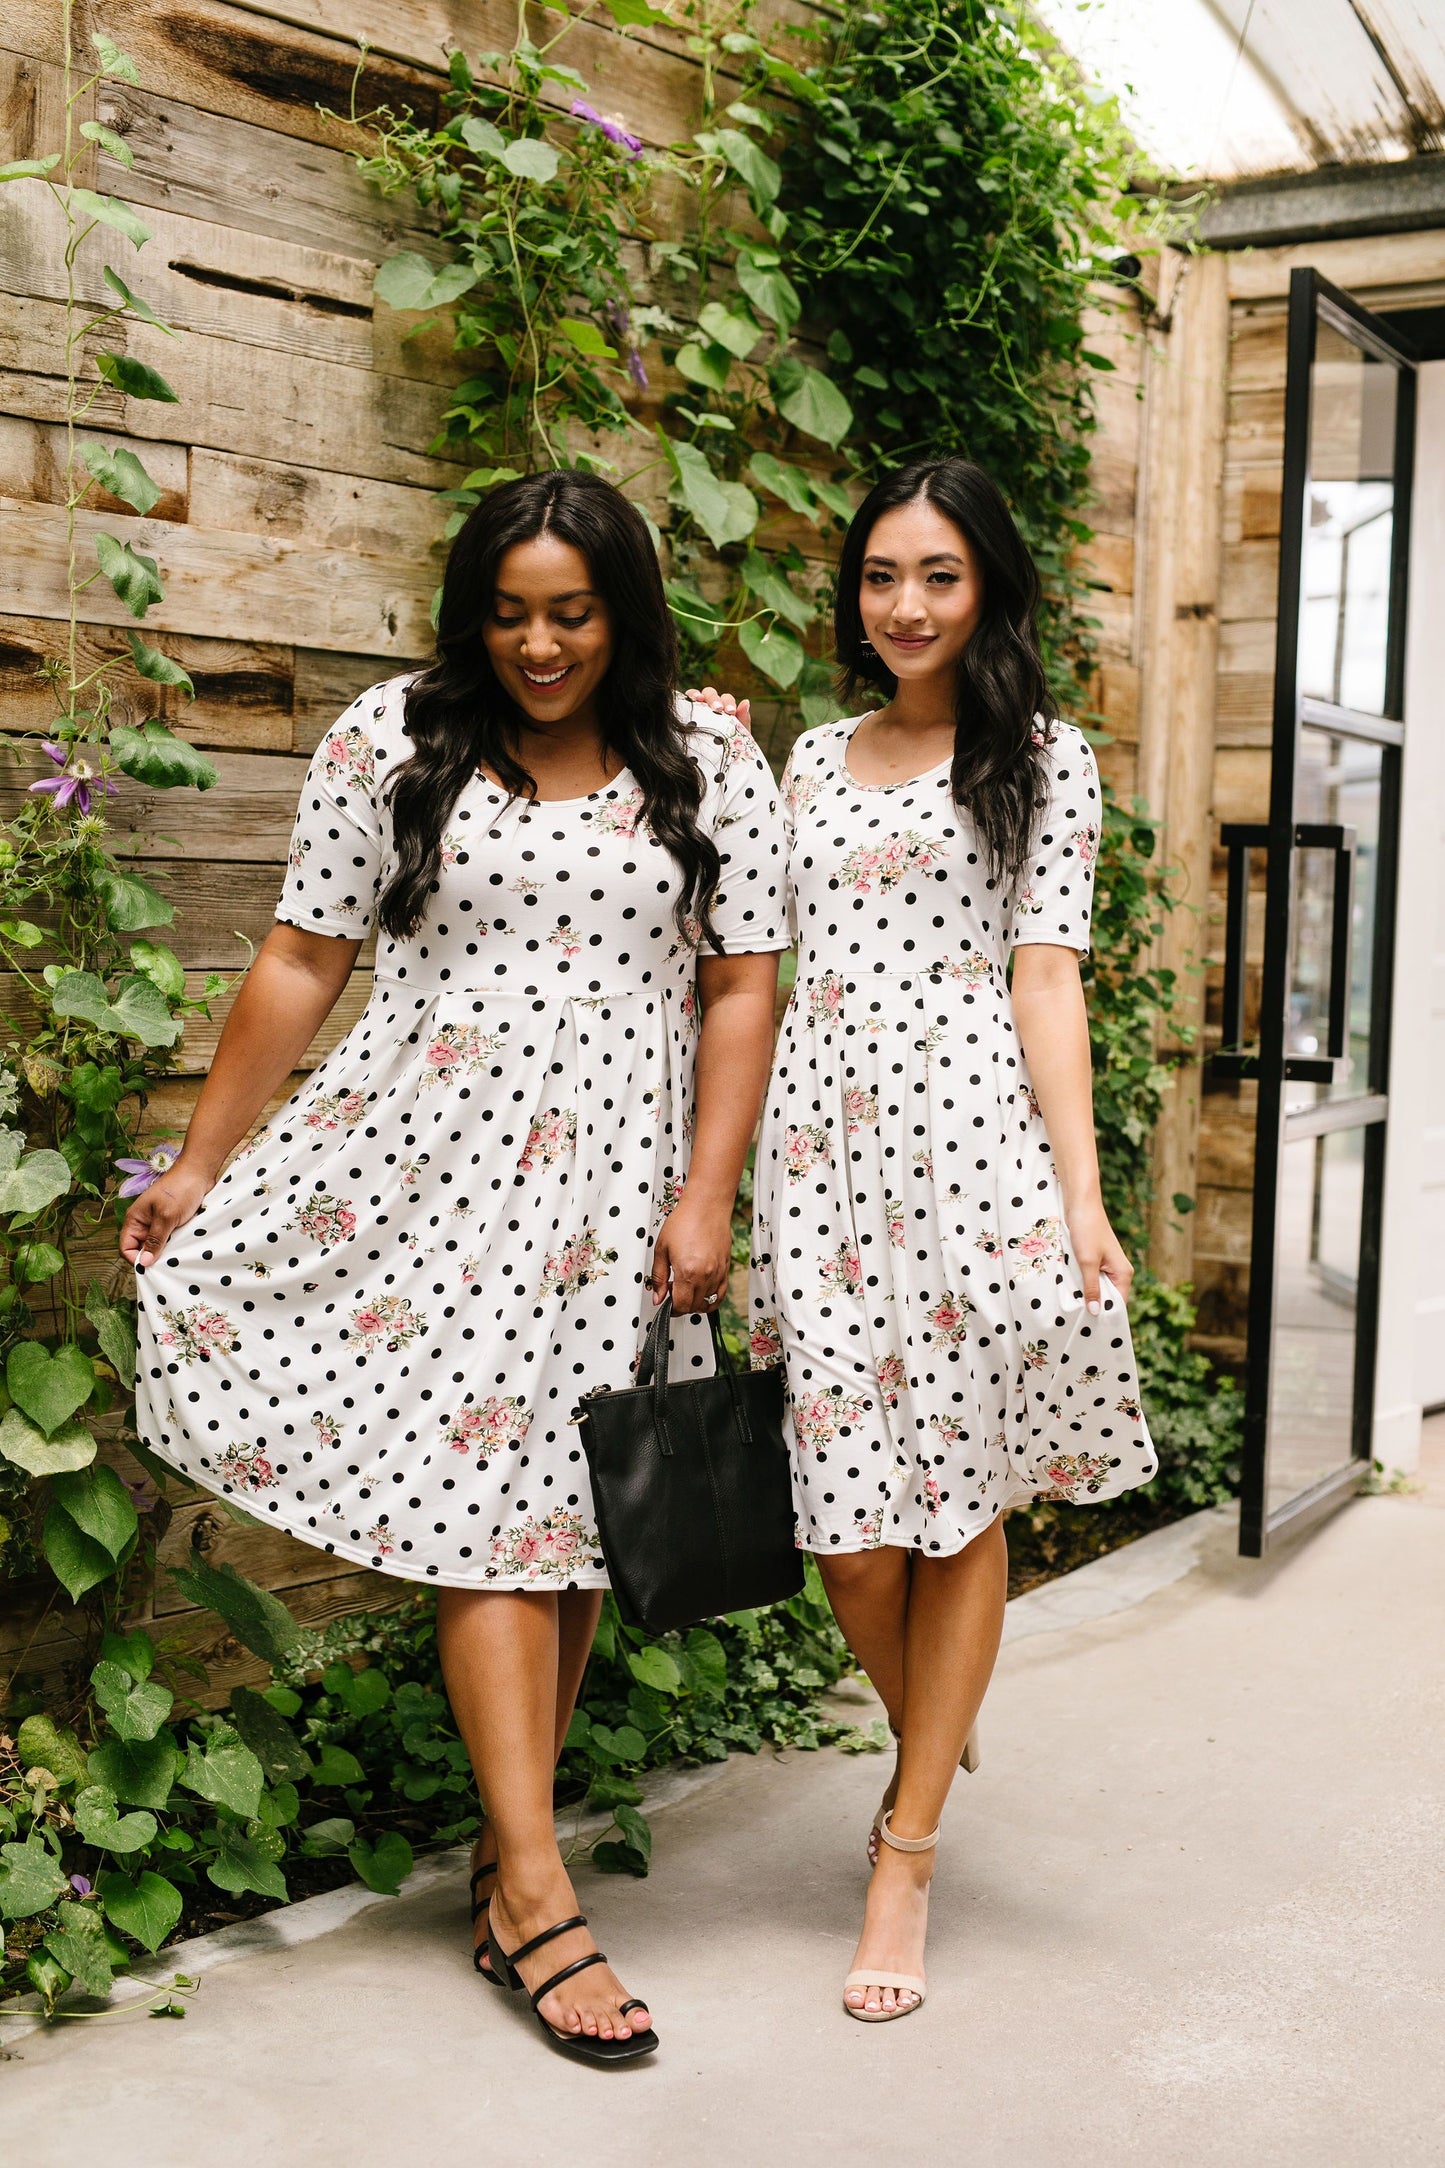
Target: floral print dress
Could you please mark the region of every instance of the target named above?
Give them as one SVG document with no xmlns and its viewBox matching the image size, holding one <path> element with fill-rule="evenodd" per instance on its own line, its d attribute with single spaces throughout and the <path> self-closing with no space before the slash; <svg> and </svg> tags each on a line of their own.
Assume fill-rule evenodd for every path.
<svg viewBox="0 0 1445 2168">
<path fill-rule="evenodd" d="M 1090 1318 L 1069 1244 L 1056 1169 L 1013 1021 L 1005 968 L 1013 948 L 1028 942 L 1087 949 L 1101 798 L 1092 753 L 1076 728 L 1055 723 L 1046 739 L 1051 781 L 1033 856 L 1012 897 L 989 879 L 971 822 L 951 798 L 948 763 L 900 785 L 862 786 L 846 765 L 856 718 L 803 735 L 782 782 L 799 953 L 797 981 L 779 1041 L 756 1159 L 752 1360 L 785 1362 L 799 1544 L 818 1553 L 899 1545 L 946 1556 L 957 1551 L 1008 1507 L 1037 1496 L 1077 1503 L 1109 1497 L 1155 1474 L 1124 1308 L 1106 1280 L 1102 1313 Z"/>
<path fill-rule="evenodd" d="M 190 1477 L 312 1544 L 406 1578 L 477 1589 L 606 1586 L 574 1407 L 583 1390 L 631 1381 L 655 1237 L 686 1176 L 698 1018 L 695 944 L 675 924 L 678 868 L 641 820 L 642 793 L 625 771 L 606 789 L 573 801 L 525 804 L 475 776 L 450 815 L 435 894 L 415 936 L 378 944 L 374 995 L 355 1028 L 230 1167 L 155 1265 L 139 1275 L 138 1425 L 150 1448 Z M 386 779 L 408 753 L 400 678 L 363 695 L 316 750 L 303 794 L 278 919 L 328 935 L 364 937 L 392 862 Z M 746 731 L 698 709 L 688 741 L 706 784 L 700 818 L 722 857 L 713 924 L 728 953 L 786 948 L 782 827 L 770 772 Z M 674 1363 L 711 1368 L 707 1328 L 680 1321 Z"/>
</svg>

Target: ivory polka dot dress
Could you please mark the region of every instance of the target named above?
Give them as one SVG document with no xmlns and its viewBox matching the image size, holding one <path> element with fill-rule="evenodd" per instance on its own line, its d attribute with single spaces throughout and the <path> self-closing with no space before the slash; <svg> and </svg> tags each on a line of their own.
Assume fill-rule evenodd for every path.
<svg viewBox="0 0 1445 2168">
<path fill-rule="evenodd" d="M 1109 1497 L 1155 1474 L 1124 1308 L 1106 1281 L 1102 1314 L 1090 1318 L 1068 1238 L 1054 1161 L 1013 1023 L 1005 970 L 1011 950 L 1024 942 L 1087 948 L 1101 800 L 1093 755 L 1077 729 L 1055 723 L 1047 747 L 1052 782 L 1032 858 L 1011 897 L 989 878 L 971 821 L 952 801 L 948 763 L 900 785 L 862 786 L 846 765 L 856 718 L 803 735 L 782 783 L 800 961 L 770 1083 L 756 1163 L 751 1353 L 756 1364 L 784 1361 L 800 1546 L 848 1553 L 889 1544 L 954 1554 L 1008 1507 L 1039 1495 L 1076 1503 Z"/>
<path fill-rule="evenodd" d="M 686 1174 L 698 1016 L 695 946 L 674 921 L 679 869 L 642 823 L 642 792 L 625 771 L 608 788 L 572 801 L 525 804 L 475 776 L 449 816 L 434 896 L 414 937 L 378 944 L 374 993 L 360 1022 L 222 1177 L 156 1264 L 139 1276 L 138 1427 L 149 1446 L 185 1474 L 308 1542 L 405 1578 L 479 1589 L 606 1586 L 574 1408 L 583 1389 L 631 1382 L 655 1238 Z M 361 696 L 316 750 L 301 802 L 278 919 L 322 934 L 365 936 L 392 863 L 386 779 L 408 753 L 400 678 Z M 728 953 L 787 947 L 781 827 L 770 770 L 744 730 L 698 709 L 688 743 L 706 781 L 701 817 L 723 860 L 713 924 Z M 707 1328 L 680 1322 L 675 1363 L 711 1368 Z"/>
</svg>

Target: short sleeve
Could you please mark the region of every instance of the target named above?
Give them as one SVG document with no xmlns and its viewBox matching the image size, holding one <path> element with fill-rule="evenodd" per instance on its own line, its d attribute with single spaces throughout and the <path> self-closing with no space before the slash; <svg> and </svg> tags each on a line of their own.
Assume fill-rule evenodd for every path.
<svg viewBox="0 0 1445 2168">
<path fill-rule="evenodd" d="M 1087 742 L 1075 726 L 1056 723 L 1044 749 L 1049 768 L 1049 789 L 1036 833 L 1033 852 L 1020 877 L 1013 904 L 1011 946 L 1049 944 L 1088 952 L 1095 867 L 1101 831 L 1101 793 L 1096 761 Z"/>
<path fill-rule="evenodd" d="M 371 931 L 382 867 L 383 839 L 376 784 L 376 744 L 368 726 L 379 707 L 375 694 L 364 695 L 340 718 L 318 746 L 310 764 L 294 824 L 286 878 L 276 912 L 277 919 L 309 931 L 357 940 Z"/>
<path fill-rule="evenodd" d="M 783 824 L 772 773 L 760 749 L 746 731 L 733 724 L 724 737 L 716 774 L 707 795 L 712 814 L 708 824 L 721 860 L 719 887 L 711 911 L 712 924 L 725 953 L 736 954 L 782 950 L 792 946 L 786 911 L 786 849 Z M 713 725 L 728 719 L 709 716 Z"/>
</svg>

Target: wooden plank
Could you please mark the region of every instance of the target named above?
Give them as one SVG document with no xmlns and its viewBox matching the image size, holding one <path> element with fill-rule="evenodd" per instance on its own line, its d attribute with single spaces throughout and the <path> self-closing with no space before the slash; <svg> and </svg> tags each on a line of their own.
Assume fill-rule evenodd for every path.
<svg viewBox="0 0 1445 2168">
<path fill-rule="evenodd" d="M 1242 250 L 1227 255 L 1231 299 L 1247 301 L 1287 296 L 1292 269 L 1315 265 L 1328 279 L 1365 299 L 1381 298 L 1402 288 L 1445 287 L 1445 230 L 1433 229 L 1420 232 L 1378 235 L 1367 238 L 1312 242 L 1285 247 Z"/>
<path fill-rule="evenodd" d="M 117 680 L 122 715 L 161 715 L 195 745 L 287 752 L 292 749 L 292 650 L 263 643 L 247 644 L 168 633 L 164 649 L 189 672 L 197 690 L 192 702 L 174 689 L 140 682 L 130 671 Z M 55 710 L 53 693 L 35 674 L 41 663 L 64 649 L 64 624 L 56 619 L 0 616 L 0 729 L 24 734 L 50 729 Z M 104 658 L 128 652 L 122 628 L 82 626 L 79 647 L 82 669 L 88 671 Z"/>
<path fill-rule="evenodd" d="M 1265 314 L 1235 308 L 1230 353 L 1230 388 L 1238 392 L 1283 390 L 1286 375 L 1287 323 L 1283 310 L 1271 310 Z"/>
<path fill-rule="evenodd" d="M 373 656 L 297 648 L 295 657 L 292 749 L 309 755 L 331 724 L 365 691 L 388 680 L 396 671 Z"/>
<path fill-rule="evenodd" d="M 441 257 L 433 226 L 407 191 L 387 198 L 358 172 L 353 158 L 344 151 L 247 121 L 200 110 L 177 99 L 112 81 L 100 87 L 98 117 L 126 142 L 135 162 L 129 173 L 102 152 L 99 185 L 142 207 L 151 206 L 282 240 L 378 261 L 403 248 Z"/>
<path fill-rule="evenodd" d="M 1263 621 L 1274 615 L 1278 589 L 1279 567 L 1278 543 L 1273 540 L 1248 540 L 1229 545 L 1224 551 L 1220 606 L 1222 622 Z"/>
<path fill-rule="evenodd" d="M 110 36 L 135 59 L 142 85 L 200 109 L 343 150 L 354 147 L 357 133 L 343 118 L 324 118 L 319 107 L 338 117 L 349 111 L 354 85 L 358 111 L 410 106 L 427 125 L 437 119 L 442 84 L 433 67 L 414 68 L 375 51 L 366 55 L 358 78 L 358 52 L 353 42 L 292 29 L 224 0 L 108 0 L 104 21 Z M 62 61 L 61 17 L 52 0 L 8 0 L 4 30 L 7 48 L 57 65 Z"/>
<path fill-rule="evenodd" d="M 138 439 L 171 441 L 182 418 L 188 442 L 220 450 L 418 486 L 453 486 L 458 478 L 455 460 L 431 457 L 426 449 L 436 434 L 448 395 L 446 387 L 247 345 L 193 333 L 176 342 L 142 324 L 108 343 L 159 370 L 177 393 L 180 406 L 129 399 L 105 385 L 88 418 L 94 430 L 118 428 Z M 50 422 L 64 419 L 63 311 L 58 304 L 32 298 L 0 296 L 0 411 Z"/>
<path fill-rule="evenodd" d="M 60 426 L 0 414 L 0 494 L 58 506 L 66 501 L 66 431 Z M 152 518 L 183 523 L 188 515 L 188 454 L 184 444 L 157 443 L 147 449 L 145 468 L 162 493 L 151 513 Z M 85 504 L 90 511 L 132 517 L 132 506 L 90 482 Z M 85 485 L 89 476 L 77 456 L 77 481 Z M 87 429 L 77 439 L 78 445 L 94 439 Z"/>
<path fill-rule="evenodd" d="M 284 863 L 308 763 L 291 755 L 219 752 L 213 756 L 219 782 L 208 792 L 151 790 L 128 778 L 121 780 L 119 794 L 110 803 L 106 817 L 113 836 L 145 848 L 150 856 Z M 0 770 L 0 818 L 11 819 L 21 804 L 26 785 L 38 775 L 54 773 L 45 762 L 25 760 Z"/>
<path fill-rule="evenodd" d="M 1262 463 L 1283 464 L 1284 398 L 1281 390 L 1231 391 L 1226 456 L 1230 464 Z"/>
<path fill-rule="evenodd" d="M 175 1077 L 203 1077 L 210 1067 L 225 1022 L 241 989 L 239 979 L 227 993 L 212 998 L 209 1017 L 197 1013 L 187 1021 L 184 1038 L 173 1053 Z M 331 1013 L 300 1060 L 299 1069 L 306 1072 L 318 1066 L 354 1026 L 370 998 L 374 976 L 370 969 L 357 969 Z M 14 974 L 0 972 L 0 1014 L 23 1029 L 31 1026 L 38 1009 L 24 983 Z M 187 996 L 199 1000 L 204 990 L 205 973 L 187 973 Z"/>
<path fill-rule="evenodd" d="M 1131 597 L 1134 592 L 1135 549 L 1132 538 L 1096 530 L 1088 543 L 1079 546 L 1074 557 L 1075 568 L 1100 590 Z"/>
<path fill-rule="evenodd" d="M 1216 745 L 1229 747 L 1269 745 L 1272 739 L 1273 672 L 1221 671 L 1217 681 Z"/>
<path fill-rule="evenodd" d="M 1139 727 L 1139 698 L 1140 672 L 1135 665 L 1121 661 L 1109 661 L 1102 665 L 1097 675 L 1094 697 L 1097 706 L 1107 719 L 1107 728 L 1123 743 L 1137 746 Z"/>
<path fill-rule="evenodd" d="M 1276 627 L 1272 611 L 1268 618 L 1246 621 L 1229 621 L 1220 626 L 1219 665 L 1221 674 L 1234 673 L 1268 674 L 1272 683 L 1276 638 Z"/>
<path fill-rule="evenodd" d="M 1214 815 L 1219 822 L 1257 822 L 1267 819 L 1269 808 L 1271 753 L 1268 745 L 1253 747 L 1216 747 L 1213 769 Z"/>
<path fill-rule="evenodd" d="M 182 1595 L 165 1569 L 184 1566 L 194 1545 L 210 1566 L 227 1566 L 277 1593 L 356 1575 L 355 1561 L 333 1556 L 274 1527 L 243 1525 L 232 1520 L 218 1500 L 203 1492 L 201 1502 L 179 1505 L 157 1552 L 157 1576 L 151 1614 L 158 1619 L 170 1619 L 199 1609 Z"/>
<path fill-rule="evenodd" d="M 212 532 L 150 519 L 95 517 L 83 512 L 76 517 L 83 548 L 102 530 L 158 560 L 167 595 L 147 616 L 152 631 L 184 631 L 224 638 L 293 641 L 408 660 L 428 650 L 432 643 L 428 603 L 435 577 L 412 555 L 388 557 L 311 547 L 283 537 Z M 62 617 L 68 614 L 66 521 L 61 510 L 0 497 L 0 524 L 7 537 L 0 569 L 0 610 L 32 617 Z M 103 623 L 125 623 L 130 615 L 106 582 L 98 581 L 85 594 L 86 618 Z"/>
<path fill-rule="evenodd" d="M 414 561 L 417 583 L 428 599 L 446 561 L 442 533 L 449 509 L 433 491 L 196 448 L 190 460 L 190 525 L 201 531 L 260 535 L 378 558 Z"/>
<path fill-rule="evenodd" d="M 1197 1195 L 1196 1224 L 1194 1249 L 1197 1257 L 1249 1265 L 1252 1244 L 1252 1199 L 1251 1192 L 1200 1185 Z"/>
</svg>

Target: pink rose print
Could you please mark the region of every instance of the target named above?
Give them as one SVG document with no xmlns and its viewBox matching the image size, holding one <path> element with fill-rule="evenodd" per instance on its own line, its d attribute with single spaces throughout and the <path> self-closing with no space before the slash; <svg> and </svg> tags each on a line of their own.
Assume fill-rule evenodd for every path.
<svg viewBox="0 0 1445 2168">
<path fill-rule="evenodd" d="M 582 936 L 570 922 L 560 920 L 556 927 L 547 934 L 546 939 L 549 944 L 557 948 L 570 960 L 582 952 Z"/>
<path fill-rule="evenodd" d="M 442 868 L 449 869 L 455 866 L 464 847 L 462 838 L 448 829 L 442 836 L 439 848 L 440 852 L 439 863 Z M 480 931 L 487 931 L 485 921 L 479 921 Z"/>
<path fill-rule="evenodd" d="M 1039 1099 L 1030 1085 L 1020 1085 L 1018 1095 L 1025 1107 L 1027 1115 L 1037 1121 L 1043 1117 Z"/>
<path fill-rule="evenodd" d="M 862 1548 L 869 1550 L 880 1548 L 883 1542 L 883 1526 L 884 1508 L 880 1503 L 859 1525 L 859 1531 L 863 1539 Z"/>
<path fill-rule="evenodd" d="M 388 1352 L 396 1352 L 427 1331 L 427 1319 L 424 1313 L 414 1311 L 410 1299 L 388 1294 L 360 1304 L 351 1313 L 350 1323 L 364 1356 L 370 1353 L 383 1344 Z"/>
<path fill-rule="evenodd" d="M 1044 1464 L 1041 1473 L 1053 1488 L 1055 1494 L 1066 1502 L 1077 1503 L 1080 1495 L 1097 1495 L 1108 1479 L 1111 1463 L 1100 1455 L 1058 1453 Z"/>
<path fill-rule="evenodd" d="M 836 1020 L 841 1011 L 844 997 L 844 981 L 839 973 L 829 970 L 812 983 L 809 990 L 807 1013 L 810 1022 L 828 1024 Z"/>
<path fill-rule="evenodd" d="M 275 1471 L 260 1446 L 232 1444 L 216 1457 L 215 1466 L 218 1475 L 245 1492 L 256 1493 L 274 1485 L 276 1478 Z"/>
<path fill-rule="evenodd" d="M 942 1509 L 942 1496 L 938 1478 L 930 1471 L 923 1479 L 923 1497 L 925 1510 L 930 1518 L 936 1517 Z"/>
<path fill-rule="evenodd" d="M 1014 1255 L 1014 1269 L 1016 1273 L 1045 1271 L 1051 1262 L 1061 1262 L 1063 1258 L 1063 1224 L 1057 1216 L 1040 1218 L 1025 1234 L 1009 1237 L 1008 1248 Z"/>
<path fill-rule="evenodd" d="M 789 814 L 796 820 L 810 805 L 822 787 L 822 777 L 814 771 L 802 773 L 795 772 L 790 766 L 784 774 L 781 792 L 781 802 Z"/>
<path fill-rule="evenodd" d="M 1074 832 L 1069 840 L 1080 862 L 1085 867 L 1092 867 L 1097 857 L 1100 832 L 1097 826 L 1091 825 Z"/>
<path fill-rule="evenodd" d="M 645 796 L 639 787 L 618 798 L 605 800 L 596 809 L 593 816 L 593 826 L 597 833 L 616 835 L 629 841 L 636 835 L 644 808 Z"/>
<path fill-rule="evenodd" d="M 930 967 L 930 974 L 948 978 L 969 987 L 988 982 L 992 968 L 989 958 L 981 951 L 969 951 L 960 956 L 944 958 Z"/>
<path fill-rule="evenodd" d="M 480 1026 L 448 1022 L 441 1025 L 425 1050 L 422 1086 L 426 1087 L 457 1077 L 474 1074 L 483 1069 L 502 1043 L 501 1034 L 484 1032 Z"/>
<path fill-rule="evenodd" d="M 395 1549 L 395 1536 L 385 1521 L 380 1521 L 366 1533 L 366 1540 L 378 1556 L 386 1557 L 392 1555 Z"/>
<path fill-rule="evenodd" d="M 820 1299 L 839 1293 L 855 1294 L 861 1291 L 863 1278 L 857 1244 L 846 1239 L 834 1252 L 819 1259 L 820 1285 L 819 1289 Z"/>
<path fill-rule="evenodd" d="M 914 1152 L 912 1156 L 912 1163 L 921 1167 L 930 1180 L 934 1178 L 934 1164 L 931 1151 L 925 1147 Z"/>
<path fill-rule="evenodd" d="M 690 1027 L 696 1023 L 698 1012 L 696 982 L 691 980 L 686 985 L 679 1001 L 679 1012 L 684 1022 Z"/>
<path fill-rule="evenodd" d="M 1037 896 L 1031 884 L 1025 884 L 1019 891 L 1015 901 L 1015 916 L 1040 915 L 1045 906 Z"/>
<path fill-rule="evenodd" d="M 316 1410 L 310 1418 L 311 1425 L 316 1434 L 318 1446 L 335 1449 L 341 1442 L 341 1428 L 337 1420 L 321 1410 Z"/>
<path fill-rule="evenodd" d="M 763 1369 L 775 1366 L 782 1360 L 781 1336 L 776 1318 L 764 1317 L 755 1322 L 750 1330 L 749 1347 L 751 1368 Z"/>
<path fill-rule="evenodd" d="M 158 1345 L 174 1350 L 177 1361 L 187 1365 L 198 1359 L 204 1360 L 213 1354 L 237 1352 L 242 1344 L 236 1324 L 224 1313 L 199 1304 L 190 1308 L 167 1312 L 165 1325 L 157 1334 Z"/>
<path fill-rule="evenodd" d="M 900 1199 L 886 1198 L 884 1210 L 889 1244 L 900 1249 L 905 1248 L 906 1238 L 904 1205 Z"/>
<path fill-rule="evenodd" d="M 900 1394 L 908 1382 L 907 1368 L 901 1356 L 890 1352 L 879 1359 L 874 1367 L 880 1390 L 890 1408 L 896 1408 Z"/>
<path fill-rule="evenodd" d="M 297 836 L 293 841 L 288 852 L 287 865 L 293 870 L 299 870 L 312 847 L 310 838 Z"/>
<path fill-rule="evenodd" d="M 287 1231 L 299 1231 L 324 1248 L 350 1239 L 355 1233 L 357 1221 L 349 1200 L 322 1193 L 300 1204 L 286 1225 Z"/>
<path fill-rule="evenodd" d="M 444 1440 L 451 1450 L 464 1454 L 474 1454 L 477 1468 L 484 1468 L 498 1450 L 524 1440 L 531 1421 L 531 1412 L 522 1398 L 493 1396 L 476 1405 L 463 1406 L 454 1416 L 442 1416 Z"/>
<path fill-rule="evenodd" d="M 883 894 L 895 887 L 909 874 L 923 875 L 933 870 L 946 855 L 939 846 L 910 827 L 876 845 L 859 846 L 845 859 L 837 877 L 841 885 L 863 894 L 870 893 L 875 886 Z"/>
<path fill-rule="evenodd" d="M 870 1404 L 866 1393 L 845 1394 L 840 1386 L 801 1395 L 794 1400 L 792 1411 L 796 1438 L 800 1448 L 822 1450 L 832 1443 L 842 1428 L 859 1420 Z"/>
<path fill-rule="evenodd" d="M 968 1434 L 966 1425 L 961 1417 L 953 1414 L 934 1414 L 929 1417 L 929 1427 L 944 1445 L 953 1446 L 965 1441 Z"/>
<path fill-rule="evenodd" d="M 1046 1342 L 1032 1341 L 1023 1344 L 1022 1357 L 1026 1369 L 1042 1370 L 1048 1367 L 1048 1351 Z"/>
<path fill-rule="evenodd" d="M 480 1256 L 472 1255 L 463 1260 L 460 1269 L 460 1273 L 463 1285 L 468 1286 L 474 1284 L 481 1272 L 483 1260 Z"/>
<path fill-rule="evenodd" d="M 334 730 L 324 741 L 323 768 L 326 779 L 331 782 L 339 782 L 361 791 L 370 792 L 374 782 L 374 749 L 370 740 L 359 727 Z"/>
<path fill-rule="evenodd" d="M 853 1086 L 846 1090 L 844 1096 L 844 1109 L 847 1133 L 854 1136 L 864 1125 L 875 1125 L 879 1119 L 879 1108 L 876 1090 Z"/>
<path fill-rule="evenodd" d="M 1003 1250 L 998 1234 L 986 1229 L 976 1239 L 975 1247 L 992 1260 L 1002 1260 Z"/>
<path fill-rule="evenodd" d="M 1142 1421 L 1143 1411 L 1139 1401 L 1126 1395 L 1116 1403 L 1116 1411 L 1121 1413 L 1136 1423 Z"/>
<path fill-rule="evenodd" d="M 316 1130 L 333 1131 L 337 1129 L 354 1127 L 364 1116 L 367 1108 L 367 1095 L 355 1090 L 321 1095 L 313 1100 L 304 1117 L 306 1126 Z"/>
<path fill-rule="evenodd" d="M 925 1313 L 934 1337 L 946 1345 L 956 1347 L 965 1339 L 969 1320 L 976 1306 L 966 1297 L 947 1292 L 936 1305 Z"/>
<path fill-rule="evenodd" d="M 617 1250 L 601 1246 L 595 1231 L 589 1226 L 545 1259 L 539 1295 L 559 1294 L 568 1300 L 584 1286 L 607 1275 L 607 1268 L 617 1260 Z"/>
<path fill-rule="evenodd" d="M 550 1108 L 534 1116 L 517 1165 L 521 1171 L 528 1172 L 549 1167 L 575 1149 L 577 1132 L 577 1114 L 575 1109 Z"/>
<path fill-rule="evenodd" d="M 578 1514 L 558 1508 L 544 1517 L 534 1515 L 517 1530 L 505 1530 L 492 1541 L 488 1579 L 524 1577 L 527 1582 L 565 1581 L 578 1572 L 602 1563 L 596 1532 L 588 1528 Z"/>
<path fill-rule="evenodd" d="M 827 1132 L 818 1125 L 800 1125 L 787 1127 L 784 1140 L 784 1162 L 787 1179 L 795 1182 L 803 1178 L 817 1165 L 831 1162 L 831 1152 Z"/>
</svg>

